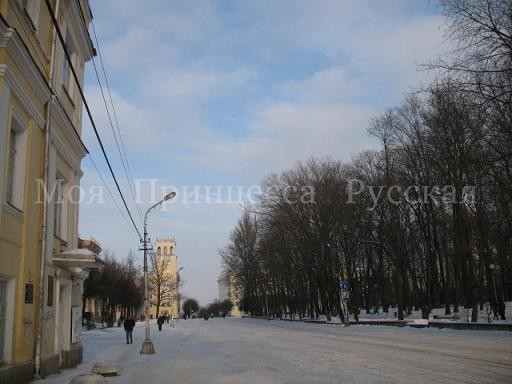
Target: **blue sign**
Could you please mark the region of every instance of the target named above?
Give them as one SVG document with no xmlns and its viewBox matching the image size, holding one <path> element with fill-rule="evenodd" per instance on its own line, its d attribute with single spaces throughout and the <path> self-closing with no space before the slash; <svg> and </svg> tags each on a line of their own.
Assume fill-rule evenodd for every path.
<svg viewBox="0 0 512 384">
<path fill-rule="evenodd" d="M 350 285 L 348 281 L 343 281 L 340 285 L 341 289 L 344 291 L 349 291 L 350 289 Z"/>
<path fill-rule="evenodd" d="M 349 298 L 350 296 L 348 291 L 343 291 L 342 294 L 342 300 L 347 301 L 349 301 Z"/>
</svg>

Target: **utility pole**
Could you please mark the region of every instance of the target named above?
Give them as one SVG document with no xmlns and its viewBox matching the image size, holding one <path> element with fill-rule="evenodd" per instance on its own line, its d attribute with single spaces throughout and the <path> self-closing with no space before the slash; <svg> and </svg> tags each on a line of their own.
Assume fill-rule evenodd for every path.
<svg viewBox="0 0 512 384">
<path fill-rule="evenodd" d="M 144 298 L 145 320 L 145 339 L 142 344 L 140 354 L 154 354 L 155 350 L 150 335 L 149 312 L 148 282 L 148 261 L 147 263 L 148 255 L 148 243 L 147 220 L 148 215 L 151 210 L 166 201 L 172 198 L 176 195 L 176 192 L 172 192 L 167 195 L 163 197 L 160 201 L 149 208 L 146 212 L 144 218 L 144 237 L 143 241 L 144 259 Z"/>
</svg>

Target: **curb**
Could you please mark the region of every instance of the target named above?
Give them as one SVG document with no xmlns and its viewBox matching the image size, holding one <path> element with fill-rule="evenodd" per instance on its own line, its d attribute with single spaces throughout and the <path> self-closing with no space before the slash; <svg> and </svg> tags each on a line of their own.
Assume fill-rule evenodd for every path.
<svg viewBox="0 0 512 384">
<path fill-rule="evenodd" d="M 512 331 L 512 324 L 480 323 L 454 323 L 456 322 L 448 323 L 444 322 L 428 321 L 428 323 L 423 324 L 405 320 L 393 320 L 389 321 L 369 320 L 352 321 L 349 322 L 350 325 L 364 325 L 387 326 L 421 328 L 429 328 L 467 330 L 487 330 Z M 342 326 L 346 324 L 340 323 L 328 322 L 325 320 L 305 319 L 275 318 L 256 317 L 246 316 L 246 318 L 266 320 L 277 320 L 291 322 L 300 322 L 312 324 Z"/>
</svg>

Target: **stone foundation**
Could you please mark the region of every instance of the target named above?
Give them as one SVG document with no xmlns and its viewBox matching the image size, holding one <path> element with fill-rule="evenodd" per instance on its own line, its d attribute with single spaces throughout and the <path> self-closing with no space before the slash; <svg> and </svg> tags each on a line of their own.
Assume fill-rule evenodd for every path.
<svg viewBox="0 0 512 384">
<path fill-rule="evenodd" d="M 58 355 L 54 355 L 52 356 L 47 358 L 41 359 L 41 365 L 40 369 L 41 377 L 45 377 L 51 374 L 57 373 L 59 370 L 59 357 Z"/>
<path fill-rule="evenodd" d="M 5 384 L 24 384 L 28 383 L 33 379 L 34 371 L 34 365 L 32 361 L 27 362 L 14 365 L 8 365 L 0 366 L 0 383 Z"/>
<path fill-rule="evenodd" d="M 71 349 L 68 351 L 64 351 L 63 354 L 63 359 L 62 368 L 71 368 L 76 366 L 82 362 L 83 356 L 83 351 L 82 344 L 80 343 L 74 343 L 76 344 L 72 344 Z"/>
</svg>

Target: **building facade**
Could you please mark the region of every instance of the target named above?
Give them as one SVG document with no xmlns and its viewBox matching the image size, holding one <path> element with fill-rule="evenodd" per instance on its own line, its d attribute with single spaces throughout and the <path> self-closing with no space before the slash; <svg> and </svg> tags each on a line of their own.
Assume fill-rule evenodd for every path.
<svg viewBox="0 0 512 384">
<path fill-rule="evenodd" d="M 87 275 L 87 269 L 100 266 L 99 260 L 94 251 L 78 248 L 78 208 L 81 161 L 87 152 L 81 138 L 82 104 L 77 85 L 83 86 L 85 63 L 93 56 L 94 50 L 87 30 L 92 17 L 87 0 L 51 0 L 51 12 L 42 0 L 0 0 L 0 383 L 27 383 L 35 374 L 42 377 L 79 363 L 82 357 L 82 348 L 79 338 L 81 324 L 82 284 Z M 58 30 L 52 21 L 52 12 L 57 20 Z M 61 32 L 65 45 L 61 44 L 57 30 Z M 78 78 L 77 84 L 72 73 L 72 67 Z M 68 52 L 71 64 L 67 60 L 64 50 Z"/>
<path fill-rule="evenodd" d="M 178 265 L 178 257 L 176 251 L 176 241 L 173 237 L 168 239 L 157 239 L 154 248 L 154 253 L 151 257 L 152 259 L 150 277 L 150 284 L 149 288 L 151 293 L 150 318 L 156 318 L 163 315 L 176 319 L 180 319 L 180 296 L 179 292 L 180 280 Z M 156 312 L 157 293 L 160 289 L 161 302 L 158 315 Z M 155 278 L 158 273 L 159 277 Z"/>
<path fill-rule="evenodd" d="M 233 306 L 229 314 L 234 317 L 239 317 L 243 315 L 243 313 L 240 309 L 240 302 L 241 298 L 238 290 L 236 287 L 236 282 L 233 276 L 229 275 L 226 271 L 222 272 L 217 281 L 218 285 L 218 301 L 230 300 Z"/>
</svg>

